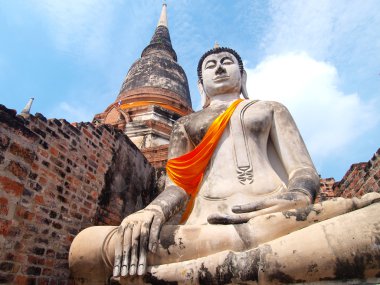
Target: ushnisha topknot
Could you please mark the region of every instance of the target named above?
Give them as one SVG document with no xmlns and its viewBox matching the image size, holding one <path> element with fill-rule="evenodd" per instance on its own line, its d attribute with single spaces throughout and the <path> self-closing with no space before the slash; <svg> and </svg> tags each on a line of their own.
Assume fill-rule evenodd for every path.
<svg viewBox="0 0 380 285">
<path fill-rule="evenodd" d="M 216 47 L 206 52 L 200 59 L 198 64 L 197 71 L 199 81 L 203 84 L 202 71 L 202 64 L 205 58 L 210 55 L 212 54 L 216 54 L 222 52 L 228 52 L 234 55 L 235 57 L 238 61 L 239 67 L 241 74 L 243 74 L 244 68 L 243 63 L 239 54 L 234 50 L 230 48 L 224 47 Z"/>
</svg>

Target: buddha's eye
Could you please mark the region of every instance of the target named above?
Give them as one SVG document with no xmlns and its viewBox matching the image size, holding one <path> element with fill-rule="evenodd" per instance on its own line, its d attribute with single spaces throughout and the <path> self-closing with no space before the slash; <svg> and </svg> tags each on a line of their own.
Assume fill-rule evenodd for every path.
<svg viewBox="0 0 380 285">
<path fill-rule="evenodd" d="M 225 57 L 221 59 L 221 62 L 223 65 L 227 65 L 234 64 L 234 62 L 231 58 L 227 57 Z"/>
<path fill-rule="evenodd" d="M 214 60 L 210 60 L 206 62 L 205 65 L 205 69 L 211 69 L 215 67 L 216 65 L 216 61 Z"/>
</svg>

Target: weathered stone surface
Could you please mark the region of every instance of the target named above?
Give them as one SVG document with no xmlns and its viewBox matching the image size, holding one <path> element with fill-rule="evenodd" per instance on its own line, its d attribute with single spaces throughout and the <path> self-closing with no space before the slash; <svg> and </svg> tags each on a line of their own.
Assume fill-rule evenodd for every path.
<svg viewBox="0 0 380 285">
<path fill-rule="evenodd" d="M 134 63 L 128 73 L 128 75 L 122 86 L 119 98 L 123 98 L 123 94 L 132 89 L 135 89 L 141 87 L 154 87 L 166 89 L 173 91 L 191 106 L 191 102 L 188 84 L 186 75 L 182 68 L 174 61 L 167 58 L 154 55 L 143 57 Z"/>
</svg>

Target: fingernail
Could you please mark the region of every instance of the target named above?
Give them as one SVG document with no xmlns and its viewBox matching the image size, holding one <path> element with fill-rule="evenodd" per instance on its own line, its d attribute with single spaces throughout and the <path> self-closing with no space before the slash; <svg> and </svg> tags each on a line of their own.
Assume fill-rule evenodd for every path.
<svg viewBox="0 0 380 285">
<path fill-rule="evenodd" d="M 127 276 L 128 272 L 128 266 L 127 265 L 123 265 L 121 269 L 121 276 Z"/>
<path fill-rule="evenodd" d="M 136 273 L 136 265 L 132 264 L 130 265 L 129 274 L 131 275 L 135 275 Z"/>
<path fill-rule="evenodd" d="M 137 274 L 140 275 L 146 274 L 145 273 L 145 267 L 142 263 L 141 265 L 139 265 Z"/>
<path fill-rule="evenodd" d="M 157 248 L 157 244 L 156 243 L 152 245 L 152 249 L 151 252 L 154 253 L 156 252 Z"/>
<path fill-rule="evenodd" d="M 119 277 L 120 270 L 119 269 L 119 265 L 115 265 L 117 266 L 114 266 L 113 272 L 113 276 L 117 277 L 118 275 Z"/>
</svg>

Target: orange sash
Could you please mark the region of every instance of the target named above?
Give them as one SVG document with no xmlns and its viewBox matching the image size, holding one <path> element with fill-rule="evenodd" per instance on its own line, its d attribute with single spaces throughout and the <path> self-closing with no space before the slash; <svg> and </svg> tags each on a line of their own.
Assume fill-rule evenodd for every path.
<svg viewBox="0 0 380 285">
<path fill-rule="evenodd" d="M 136 101 L 138 102 L 134 102 L 122 104 L 119 107 L 123 110 L 128 109 L 136 107 L 151 105 L 158 105 L 162 107 L 175 112 L 181 115 L 185 115 L 189 113 L 175 107 L 161 102 L 155 101 Z"/>
<path fill-rule="evenodd" d="M 204 173 L 220 138 L 234 111 L 238 105 L 244 99 L 238 99 L 231 104 L 225 111 L 214 120 L 201 142 L 191 151 L 179 157 L 168 160 L 166 167 L 167 173 L 171 180 L 177 185 L 186 191 L 190 195 L 190 199 L 180 222 L 185 222 L 193 209 L 194 201 L 200 186 Z"/>
</svg>

